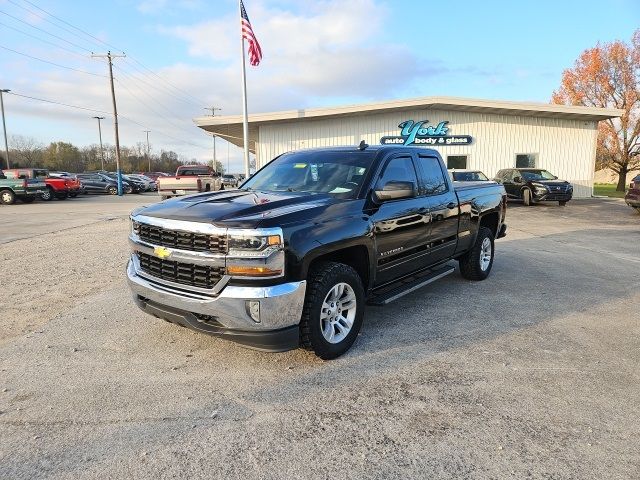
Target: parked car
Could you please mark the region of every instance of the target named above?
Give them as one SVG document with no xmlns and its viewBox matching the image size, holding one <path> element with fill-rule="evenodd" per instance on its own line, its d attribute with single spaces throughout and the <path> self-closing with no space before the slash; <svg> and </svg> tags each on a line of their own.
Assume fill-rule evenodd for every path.
<svg viewBox="0 0 640 480">
<path fill-rule="evenodd" d="M 210 167 L 206 165 L 186 165 L 178 167 L 175 177 L 168 177 L 160 176 L 158 179 L 158 192 L 163 200 L 169 198 L 194 193 L 213 191 L 219 190 L 224 188 L 219 174 Z"/>
<path fill-rule="evenodd" d="M 25 203 L 31 203 L 39 196 L 43 194 L 47 189 L 44 177 L 29 178 L 25 176 L 16 176 L 11 170 L 6 174 L 0 170 L 0 203 L 8 205 L 14 204 L 17 198 Z"/>
<path fill-rule="evenodd" d="M 170 176 L 169 174 L 162 172 L 143 172 L 141 174 L 155 181 L 160 177 L 166 177 Z"/>
<path fill-rule="evenodd" d="M 238 185 L 238 179 L 233 175 L 229 174 L 225 174 L 221 176 L 222 183 L 225 187 L 227 186 L 232 188 L 236 188 Z"/>
<path fill-rule="evenodd" d="M 549 172 L 543 169 L 529 168 L 514 168 L 500 170 L 496 175 L 494 180 L 503 185 L 507 193 L 508 198 L 522 200 L 527 207 L 533 203 L 544 201 L 557 201 L 561 207 L 572 199 L 573 191 L 573 187 L 568 181 L 560 180 L 555 176 Z"/>
<path fill-rule="evenodd" d="M 84 173 L 76 175 L 79 179 L 84 187 L 84 192 L 87 193 L 106 194 L 117 195 L 117 182 L 114 180 L 96 173 Z"/>
<path fill-rule="evenodd" d="M 141 183 L 131 180 L 127 180 L 126 175 L 122 174 L 122 187 L 125 194 L 137 193 L 141 193 L 141 191 L 144 191 L 144 187 Z M 117 174 L 114 172 L 107 172 L 105 173 L 101 173 L 99 174 L 114 181 L 115 181 L 117 186 Z"/>
<path fill-rule="evenodd" d="M 146 191 L 157 191 L 157 182 L 152 179 L 144 175 L 140 174 L 130 174 L 126 176 L 132 179 L 143 183 Z"/>
<path fill-rule="evenodd" d="M 23 177 L 29 179 L 43 179 L 47 187 L 40 196 L 42 200 L 49 201 L 55 198 L 62 200 L 66 200 L 69 196 L 74 197 L 80 193 L 81 187 L 80 181 L 76 178 L 60 176 L 58 177 L 50 176 L 48 170 L 44 169 L 20 168 L 18 169 L 12 169 L 4 170 L 4 173 L 7 178 L 19 178 Z"/>
<path fill-rule="evenodd" d="M 640 175 L 635 176 L 630 184 L 629 189 L 625 197 L 625 202 L 630 206 L 634 208 L 640 213 Z"/>
<path fill-rule="evenodd" d="M 234 193 L 214 192 L 157 203 L 133 212 L 130 239 L 133 250 L 127 269 L 128 280 L 138 306 L 147 313 L 198 331 L 232 340 L 266 351 L 282 351 L 303 346 L 325 360 L 335 358 L 348 350 L 358 336 L 367 304 L 385 305 L 456 270 L 448 261 L 457 259 L 463 278 L 482 281 L 489 276 L 494 259 L 494 240 L 505 236 L 506 194 L 502 186 L 492 182 L 452 183 L 438 151 L 419 147 L 362 145 L 358 147 L 314 149 L 284 154 L 266 165 Z"/>
<path fill-rule="evenodd" d="M 462 181 L 466 182 L 473 181 L 489 181 L 489 179 L 483 172 L 478 170 L 462 169 L 450 169 L 449 173 L 453 181 Z"/>
</svg>

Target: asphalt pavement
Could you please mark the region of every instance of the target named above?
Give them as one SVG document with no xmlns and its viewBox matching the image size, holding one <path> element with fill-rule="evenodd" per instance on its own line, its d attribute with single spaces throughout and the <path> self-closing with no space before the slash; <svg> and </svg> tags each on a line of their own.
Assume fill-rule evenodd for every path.
<svg viewBox="0 0 640 480">
<path fill-rule="evenodd" d="M 0 261 L 3 292 L 0 297 L 0 479 L 208 478 L 277 479 L 285 478 L 574 479 L 634 479 L 640 473 L 640 274 L 640 216 L 618 200 L 576 200 L 563 208 L 556 205 L 510 206 L 508 236 L 498 241 L 493 272 L 485 282 L 469 282 L 455 273 L 384 308 L 367 308 L 363 331 L 348 355 L 327 363 L 302 350 L 278 354 L 260 353 L 143 315 L 132 303 L 125 281 L 129 209 L 156 200 L 156 196 L 129 196 L 123 198 L 99 197 L 0 207 Z"/>
</svg>

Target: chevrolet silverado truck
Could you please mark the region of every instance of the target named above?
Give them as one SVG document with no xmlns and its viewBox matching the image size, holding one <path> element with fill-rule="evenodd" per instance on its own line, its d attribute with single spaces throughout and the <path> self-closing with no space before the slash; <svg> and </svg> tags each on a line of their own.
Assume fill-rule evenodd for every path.
<svg viewBox="0 0 640 480">
<path fill-rule="evenodd" d="M 506 192 L 502 186 L 492 181 L 452 183 L 438 151 L 416 147 L 392 146 L 369 146 L 363 143 L 358 147 L 315 149 L 283 154 L 266 165 L 236 190 L 206 193 L 168 200 L 133 212 L 130 242 L 133 251 L 127 266 L 128 281 L 136 304 L 148 314 L 197 331 L 233 340 L 250 347 L 268 351 L 283 351 L 299 347 L 307 348 L 323 359 L 337 358 L 351 347 L 361 328 L 366 304 L 385 305 L 456 270 L 449 262 L 457 259 L 462 276 L 473 281 L 486 279 L 494 262 L 494 241 L 505 235 Z"/>
<path fill-rule="evenodd" d="M 223 189 L 223 185 L 220 175 L 210 167 L 205 165 L 186 165 L 178 167 L 175 177 L 166 177 L 161 176 L 157 180 L 158 184 L 157 189 L 159 194 L 163 200 L 170 198 L 194 193 L 214 191 Z"/>
<path fill-rule="evenodd" d="M 25 203 L 31 203 L 39 196 L 43 194 L 46 190 L 46 185 L 43 178 L 28 178 L 25 176 L 16 176 L 11 172 L 5 173 L 0 170 L 0 203 L 7 205 L 14 204 L 17 198 Z"/>
</svg>

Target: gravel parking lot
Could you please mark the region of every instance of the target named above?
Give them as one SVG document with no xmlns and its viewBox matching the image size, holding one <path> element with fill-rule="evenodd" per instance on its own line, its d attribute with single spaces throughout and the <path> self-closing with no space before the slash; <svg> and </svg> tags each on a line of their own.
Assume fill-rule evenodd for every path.
<svg viewBox="0 0 640 480">
<path fill-rule="evenodd" d="M 2 284 L 0 304 L 0 478 L 397 478 L 636 479 L 640 470 L 640 216 L 618 200 L 576 200 L 563 209 L 557 205 L 511 206 L 508 213 L 509 235 L 498 243 L 494 269 L 489 280 L 474 284 L 454 274 L 385 308 L 368 308 L 361 336 L 346 356 L 327 363 L 302 350 L 268 355 L 180 328 L 140 313 L 131 300 L 123 272 L 128 253 L 128 212 L 135 206 L 157 201 L 156 195 L 123 197 L 84 197 L 72 200 L 0 207 L 0 253 Z"/>
</svg>

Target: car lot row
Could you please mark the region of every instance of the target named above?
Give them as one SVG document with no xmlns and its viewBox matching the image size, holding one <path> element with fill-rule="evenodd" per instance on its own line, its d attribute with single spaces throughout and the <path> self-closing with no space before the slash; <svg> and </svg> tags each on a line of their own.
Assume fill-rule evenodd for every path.
<svg viewBox="0 0 640 480">
<path fill-rule="evenodd" d="M 38 198 L 44 201 L 49 201 L 54 199 L 63 200 L 76 197 L 81 194 L 107 194 L 114 195 L 118 194 L 118 187 L 117 174 L 113 172 L 102 171 L 86 172 L 77 174 L 66 172 L 50 172 L 45 169 L 27 168 L 0 170 L 0 203 L 8 205 L 12 204 L 19 200 L 25 203 L 30 203 Z M 158 172 L 153 172 L 145 174 L 136 174 L 122 175 L 122 189 L 125 194 L 150 192 L 157 191 L 157 178 L 166 174 Z"/>
</svg>

